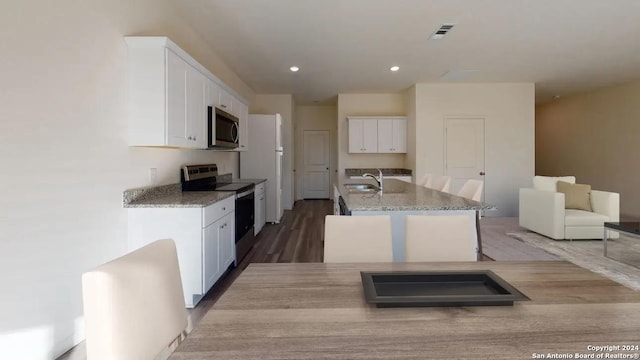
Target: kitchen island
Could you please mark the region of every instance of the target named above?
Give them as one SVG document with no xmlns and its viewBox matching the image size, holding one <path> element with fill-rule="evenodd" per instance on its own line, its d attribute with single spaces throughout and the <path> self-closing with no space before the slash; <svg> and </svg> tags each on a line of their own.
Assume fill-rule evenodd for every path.
<svg viewBox="0 0 640 360">
<path fill-rule="evenodd" d="M 388 215 L 392 218 L 393 260 L 397 262 L 404 262 L 405 216 L 410 215 L 436 215 L 440 216 L 455 215 L 465 215 L 472 218 L 475 225 L 472 232 L 475 236 L 479 255 L 481 255 L 481 246 L 477 219 L 479 211 L 488 210 L 495 210 L 495 206 L 488 204 L 464 198 L 458 196 L 394 179 L 384 179 L 382 191 L 362 189 L 354 189 L 351 184 L 367 184 L 377 189 L 377 183 L 370 179 L 337 179 L 334 191 L 334 200 L 336 204 L 334 211 L 337 214 L 357 216 Z"/>
</svg>

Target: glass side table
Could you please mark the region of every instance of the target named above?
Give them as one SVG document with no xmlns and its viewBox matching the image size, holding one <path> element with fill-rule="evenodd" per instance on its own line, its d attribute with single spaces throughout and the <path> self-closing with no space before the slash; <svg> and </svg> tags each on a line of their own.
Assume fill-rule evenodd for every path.
<svg viewBox="0 0 640 360">
<path fill-rule="evenodd" d="M 603 243 L 604 249 L 604 256 L 607 257 L 607 249 L 608 231 L 615 231 L 635 236 L 640 238 L 640 222 L 605 222 L 604 225 Z"/>
</svg>

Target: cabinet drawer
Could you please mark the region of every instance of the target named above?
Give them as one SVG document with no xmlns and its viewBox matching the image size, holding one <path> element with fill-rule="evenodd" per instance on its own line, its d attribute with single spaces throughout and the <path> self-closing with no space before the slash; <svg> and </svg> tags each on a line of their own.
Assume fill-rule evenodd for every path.
<svg viewBox="0 0 640 360">
<path fill-rule="evenodd" d="M 260 195 L 260 194 L 264 193 L 265 187 L 265 182 L 262 182 L 262 183 L 255 185 L 255 189 L 254 191 L 256 195 Z"/>
<path fill-rule="evenodd" d="M 203 228 L 214 222 L 225 215 L 235 210 L 235 198 L 232 196 L 209 206 L 203 209 Z"/>
</svg>

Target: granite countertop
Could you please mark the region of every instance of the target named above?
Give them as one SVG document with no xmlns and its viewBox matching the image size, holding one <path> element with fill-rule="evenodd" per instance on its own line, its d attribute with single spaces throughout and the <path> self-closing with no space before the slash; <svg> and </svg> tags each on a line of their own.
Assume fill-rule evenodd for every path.
<svg viewBox="0 0 640 360">
<path fill-rule="evenodd" d="M 205 207 L 213 204 L 219 201 L 233 196 L 235 192 L 213 191 L 208 191 L 182 192 L 180 183 L 153 187 L 139 188 L 126 190 L 123 194 L 123 206 L 126 208 L 184 208 Z"/>
<path fill-rule="evenodd" d="M 383 185 L 383 192 L 365 193 L 349 193 L 343 185 L 350 183 L 366 183 L 378 186 L 377 183 L 371 179 L 364 179 L 360 180 L 352 179 L 337 181 L 336 186 L 342 197 L 349 211 L 410 211 L 414 210 L 418 211 L 425 210 L 496 210 L 495 206 L 485 203 L 470 200 L 465 198 L 394 179 L 385 179 Z"/>
<path fill-rule="evenodd" d="M 232 182 L 235 183 L 252 183 L 255 185 L 257 185 L 263 182 L 265 182 L 267 181 L 266 177 L 265 179 L 233 179 Z"/>
<path fill-rule="evenodd" d="M 378 170 L 375 168 L 345 168 L 345 177 L 356 176 L 361 176 L 365 173 L 370 173 L 376 175 L 378 174 Z M 412 170 L 408 169 L 394 168 L 380 168 L 384 176 L 412 176 Z"/>
</svg>

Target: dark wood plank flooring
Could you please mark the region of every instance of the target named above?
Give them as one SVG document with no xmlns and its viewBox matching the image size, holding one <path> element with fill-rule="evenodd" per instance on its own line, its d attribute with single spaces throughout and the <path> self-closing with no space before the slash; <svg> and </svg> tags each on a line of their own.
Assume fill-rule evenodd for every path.
<svg viewBox="0 0 640 360">
<path fill-rule="evenodd" d="M 286 211 L 280 224 L 267 224 L 257 236 L 257 242 L 249 256 L 251 257 L 249 262 L 257 263 L 322 262 L 323 256 L 324 220 L 325 216 L 333 213 L 333 206 L 330 200 L 305 200 L 296 202 L 292 211 Z"/>
</svg>

